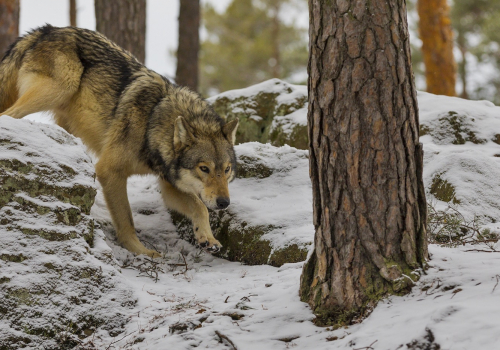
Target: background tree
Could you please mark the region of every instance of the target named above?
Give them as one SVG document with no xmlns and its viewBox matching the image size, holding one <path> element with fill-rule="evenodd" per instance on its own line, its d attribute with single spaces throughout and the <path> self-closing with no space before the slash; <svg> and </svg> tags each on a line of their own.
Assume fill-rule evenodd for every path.
<svg viewBox="0 0 500 350">
<path fill-rule="evenodd" d="M 145 44 L 146 22 L 146 0 L 95 0 L 96 30 L 103 34 L 123 48 L 131 52 L 140 62 L 145 63 Z"/>
<path fill-rule="evenodd" d="M 307 62 L 307 48 L 305 30 L 283 20 L 283 9 L 287 6 L 293 6 L 293 0 L 233 0 L 224 13 L 218 13 L 211 5 L 206 5 L 203 10 L 203 22 L 207 32 L 207 39 L 202 42 L 200 57 L 200 77 L 201 89 L 205 94 L 210 89 L 221 91 L 245 87 L 274 77 L 284 79 L 289 78 L 295 73 L 305 70 L 305 62 Z"/>
<path fill-rule="evenodd" d="M 19 21 L 20 7 L 19 0 L 0 0 L 0 57 L 3 57 L 8 48 L 10 44 L 12 44 L 19 35 Z"/>
<path fill-rule="evenodd" d="M 498 49 L 498 45 L 500 45 L 500 20 L 500 0 L 454 0 L 451 10 L 452 25 L 456 33 L 456 40 L 460 53 L 460 59 L 458 63 L 458 74 L 463 87 L 460 96 L 465 98 L 486 99 L 492 100 L 498 104 L 500 103 L 500 76 L 499 72 L 500 62 L 500 57 Z M 467 56 L 471 57 L 475 56 L 476 61 L 494 66 L 496 73 L 491 75 L 479 88 L 474 90 L 470 88 L 469 84 L 468 61 Z"/>
<path fill-rule="evenodd" d="M 77 13 L 76 4 L 76 0 L 69 0 L 70 6 L 70 26 L 76 27 L 77 25 Z"/>
<path fill-rule="evenodd" d="M 198 86 L 198 77 L 199 73 L 198 62 L 198 57 L 200 45 L 199 38 L 200 14 L 200 5 L 199 0 L 180 0 L 179 25 L 179 39 L 177 53 L 176 83 L 182 85 L 187 86 L 197 92 Z"/>
<path fill-rule="evenodd" d="M 423 150 L 418 141 L 419 129 L 416 93 L 412 73 L 405 1 L 393 0 L 366 0 L 337 2 L 309 0 L 310 17 L 309 91 L 308 123 L 310 148 L 310 172 L 313 188 L 313 217 L 315 228 L 315 250 L 303 269 L 300 291 L 301 299 L 309 303 L 317 316 L 317 323 L 325 325 L 346 324 L 367 314 L 379 299 L 389 294 L 406 293 L 417 278 L 414 271 L 424 266 L 427 257 L 426 218 L 426 205 L 422 174 Z"/>
<path fill-rule="evenodd" d="M 427 91 L 431 93 L 451 96 L 455 96 L 456 70 L 455 60 L 453 54 L 453 36 L 447 0 L 419 0 L 417 5 L 419 16 L 419 31 L 422 42 L 422 50 L 426 73 Z"/>
</svg>

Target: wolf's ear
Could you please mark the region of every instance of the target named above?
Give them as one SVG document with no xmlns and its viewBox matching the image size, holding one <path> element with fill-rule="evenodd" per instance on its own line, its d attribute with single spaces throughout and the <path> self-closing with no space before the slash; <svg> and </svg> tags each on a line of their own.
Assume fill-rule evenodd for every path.
<svg viewBox="0 0 500 350">
<path fill-rule="evenodd" d="M 239 120 L 235 119 L 227 123 L 223 126 L 222 130 L 224 134 L 228 139 L 231 143 L 233 145 L 235 144 L 236 134 L 237 129 L 239 124 Z"/>
<path fill-rule="evenodd" d="M 182 148 L 182 147 L 191 143 L 193 139 L 193 135 L 191 131 L 189 126 L 182 116 L 178 116 L 175 122 L 174 127 L 174 147 L 176 150 Z"/>
</svg>

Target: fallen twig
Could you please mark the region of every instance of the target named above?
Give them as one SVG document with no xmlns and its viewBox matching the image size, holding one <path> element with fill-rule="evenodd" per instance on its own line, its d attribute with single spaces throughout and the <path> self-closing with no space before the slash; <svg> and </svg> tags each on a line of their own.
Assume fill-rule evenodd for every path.
<svg viewBox="0 0 500 350">
<path fill-rule="evenodd" d="M 113 344 L 114 344 L 122 340 L 128 336 L 136 332 L 137 331 L 133 331 L 133 332 L 127 334 L 121 338 L 110 343 L 106 349 L 107 350 L 109 350 Z"/>
<path fill-rule="evenodd" d="M 220 338 L 220 342 L 224 343 L 224 339 L 231 347 L 232 345 L 233 350 L 237 350 L 237 348 L 231 340 L 226 336 L 222 334 L 218 331 L 215 331 L 215 334 Z"/>
<path fill-rule="evenodd" d="M 376 340 L 373 342 L 368 346 L 360 348 L 352 349 L 355 350 L 367 350 L 372 349 L 372 350 L 375 348 L 371 347 L 379 340 Z"/>
<path fill-rule="evenodd" d="M 479 252 L 494 253 L 500 253 L 500 251 L 494 250 L 488 251 L 488 250 L 472 249 L 467 249 L 469 250 L 465 250 L 465 252 L 469 252 L 474 251 Z"/>
<path fill-rule="evenodd" d="M 496 283 L 491 293 L 493 293 L 498 285 L 500 280 L 500 275 L 496 275 L 495 278 L 496 276 Z"/>
</svg>

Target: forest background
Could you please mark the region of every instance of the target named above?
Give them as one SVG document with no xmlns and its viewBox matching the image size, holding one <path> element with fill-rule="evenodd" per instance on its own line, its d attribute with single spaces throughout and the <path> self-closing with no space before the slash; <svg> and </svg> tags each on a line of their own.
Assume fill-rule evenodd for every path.
<svg viewBox="0 0 500 350">
<path fill-rule="evenodd" d="M 207 97 L 230 89 L 245 87 L 275 77 L 297 84 L 305 84 L 307 79 L 307 61 L 308 21 L 307 0 L 201 0 L 200 5 L 201 11 L 199 69 L 199 91 Z M 500 0 L 454 0 L 448 2 L 452 34 L 454 62 L 450 63 L 456 78 L 454 95 L 476 100 L 485 99 L 500 105 Z M 148 0 L 146 14 L 148 26 L 146 30 L 146 66 L 170 78 L 175 78 L 178 31 L 179 1 L 175 0 Z M 48 23 L 57 26 L 69 25 L 69 0 L 22 0 L 20 8 L 19 34 L 24 34 L 30 29 Z M 413 65 L 417 89 L 427 91 L 423 58 L 421 34 L 419 30 L 419 14 L 416 0 L 407 0 Z M 94 0 L 76 0 L 77 26 L 85 28 L 96 29 Z"/>
</svg>

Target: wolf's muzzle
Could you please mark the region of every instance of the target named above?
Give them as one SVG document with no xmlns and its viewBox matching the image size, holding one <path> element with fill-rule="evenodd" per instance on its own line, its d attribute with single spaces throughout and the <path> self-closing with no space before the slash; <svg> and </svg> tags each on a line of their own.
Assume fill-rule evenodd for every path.
<svg viewBox="0 0 500 350">
<path fill-rule="evenodd" d="M 216 199 L 217 209 L 224 209 L 228 207 L 230 203 L 230 198 L 220 197 Z"/>
</svg>

